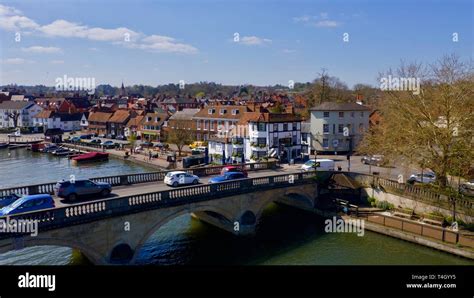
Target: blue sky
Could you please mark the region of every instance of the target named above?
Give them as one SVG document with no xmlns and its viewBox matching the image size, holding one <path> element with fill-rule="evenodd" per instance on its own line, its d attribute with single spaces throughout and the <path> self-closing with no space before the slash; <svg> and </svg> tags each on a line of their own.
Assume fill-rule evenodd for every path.
<svg viewBox="0 0 474 298">
<path fill-rule="evenodd" d="M 312 81 L 323 68 L 351 86 L 357 83 L 377 84 L 377 73 L 399 65 L 401 60 L 431 63 L 445 54 L 455 53 L 465 59 L 473 58 L 473 0 L 437 1 L 433 0 L 391 1 L 302 1 L 218 1 L 214 0 L 164 1 L 63 0 L 59 1 L 1 1 L 0 8 L 0 84 L 42 84 L 53 86 L 57 77 L 94 77 L 97 84 L 108 83 L 117 86 L 124 80 L 125 85 L 140 84 L 156 85 L 168 83 L 210 81 L 226 84 L 241 84 L 272 85 L 278 83 L 287 85 L 289 80 L 300 82 Z M 452 42 L 453 32 L 458 33 L 459 42 Z M 343 42 L 343 33 L 349 33 L 349 42 Z M 234 43 L 234 33 L 239 33 L 239 41 Z M 17 31 L 21 34 L 19 43 L 15 39 Z"/>
</svg>

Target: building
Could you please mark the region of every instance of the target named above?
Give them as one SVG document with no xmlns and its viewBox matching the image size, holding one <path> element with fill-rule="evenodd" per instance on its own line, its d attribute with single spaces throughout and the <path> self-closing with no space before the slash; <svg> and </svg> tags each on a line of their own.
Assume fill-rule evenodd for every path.
<svg viewBox="0 0 474 298">
<path fill-rule="evenodd" d="M 44 110 L 37 114 L 38 115 L 33 116 L 34 126 L 39 128 L 41 127 L 44 132 L 48 129 L 60 129 L 63 131 L 81 131 L 81 119 L 83 115 L 82 113 L 76 113 L 72 114 L 66 113 L 59 113 L 52 111 L 48 110 Z"/>
<path fill-rule="evenodd" d="M 107 121 L 111 118 L 113 114 L 112 113 L 98 112 L 91 112 L 87 120 L 88 124 L 87 129 L 90 133 L 94 133 L 98 135 L 106 135 L 107 133 Z"/>
<path fill-rule="evenodd" d="M 113 113 L 113 114 L 107 121 L 107 137 L 112 138 L 119 136 L 125 136 L 125 129 L 128 122 L 133 115 L 134 117 L 133 111 L 123 110 L 118 110 Z"/>
<path fill-rule="evenodd" d="M 33 102 L 31 101 L 3 101 L 0 105 L 0 128 L 13 128 L 17 127 L 26 128 L 33 128 L 34 124 L 33 117 L 42 111 L 42 108 Z"/>
<path fill-rule="evenodd" d="M 301 122 L 301 150 L 302 154 L 306 154 L 309 155 L 312 153 L 311 150 L 311 123 L 309 122 Z"/>
<path fill-rule="evenodd" d="M 197 139 L 196 122 L 192 118 L 201 110 L 197 109 L 184 109 L 175 113 L 168 119 L 166 126 L 164 129 L 166 132 L 173 129 L 184 129 L 189 130 L 192 134 L 193 139 Z"/>
<path fill-rule="evenodd" d="M 162 133 L 162 129 L 165 122 L 168 118 L 168 113 L 147 113 L 144 117 L 141 127 L 140 132 L 142 139 L 149 141 L 160 141 Z"/>
<path fill-rule="evenodd" d="M 232 127 L 237 125 L 242 116 L 250 110 L 246 106 L 238 105 L 226 105 L 216 104 L 207 106 L 195 114 L 193 118 L 195 122 L 196 130 L 196 140 L 208 140 L 211 135 L 216 135 L 219 131 L 223 135 L 232 129 Z"/>
<path fill-rule="evenodd" d="M 284 162 L 300 159 L 302 151 L 301 140 L 301 125 L 302 119 L 292 113 L 286 113 L 250 112 L 244 115 L 239 123 L 239 127 L 246 124 L 245 132 L 244 149 L 245 159 L 258 160 L 264 157 L 277 157 Z M 239 140 L 238 136 L 243 134 L 239 132 L 233 136 L 235 141 Z"/>
<path fill-rule="evenodd" d="M 144 115 L 136 115 L 136 116 L 132 118 L 127 122 L 124 136 L 128 138 L 129 137 L 133 135 L 141 138 L 141 126 L 143 121 L 145 117 Z"/>
<path fill-rule="evenodd" d="M 312 140 L 312 149 L 322 152 L 332 153 L 337 152 L 345 153 L 353 151 L 361 140 L 364 133 L 369 128 L 369 118 L 370 110 L 368 107 L 355 103 L 344 103 L 326 102 L 310 109 L 311 134 Z"/>
<path fill-rule="evenodd" d="M 172 98 L 166 98 L 159 102 L 159 107 L 166 111 L 170 111 L 173 112 L 191 108 L 191 109 L 198 108 L 200 107 L 200 103 L 197 99 L 193 98 L 183 97 L 174 97 Z"/>
</svg>

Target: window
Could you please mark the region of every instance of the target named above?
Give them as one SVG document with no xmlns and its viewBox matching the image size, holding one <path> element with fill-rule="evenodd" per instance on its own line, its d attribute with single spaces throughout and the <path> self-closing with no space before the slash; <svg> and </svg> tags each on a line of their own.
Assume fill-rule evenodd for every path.
<svg viewBox="0 0 474 298">
<path fill-rule="evenodd" d="M 323 124 L 323 133 L 329 133 L 329 124 Z"/>
<path fill-rule="evenodd" d="M 342 118 L 344 117 L 344 112 L 339 112 L 339 117 Z"/>
<path fill-rule="evenodd" d="M 233 109 L 232 111 L 232 115 L 236 115 L 239 114 L 239 110 L 237 109 Z"/>
<path fill-rule="evenodd" d="M 324 148 L 328 148 L 329 147 L 329 143 L 328 139 L 323 139 L 323 142 L 322 147 Z"/>
<path fill-rule="evenodd" d="M 214 120 L 210 120 L 210 130 L 213 131 L 214 129 L 214 123 L 215 121 Z"/>
<path fill-rule="evenodd" d="M 292 124 L 292 128 L 294 132 L 295 131 L 297 130 L 297 123 L 296 122 Z"/>
<path fill-rule="evenodd" d="M 220 115 L 222 115 L 226 114 L 227 110 L 226 112 L 226 109 L 220 109 Z"/>
<path fill-rule="evenodd" d="M 213 114 L 215 111 L 215 109 L 208 109 L 208 114 Z"/>
<path fill-rule="evenodd" d="M 351 112 L 351 116 L 352 118 L 356 115 L 355 114 L 354 112 Z"/>
<path fill-rule="evenodd" d="M 338 133 L 343 133 L 344 125 L 343 124 L 339 124 L 338 127 Z"/>
<path fill-rule="evenodd" d="M 364 126 L 363 123 L 360 123 L 359 126 L 359 131 L 361 134 L 364 130 Z"/>
<path fill-rule="evenodd" d="M 297 136 L 295 135 L 293 135 L 292 139 L 292 143 L 293 145 L 297 145 Z"/>
<path fill-rule="evenodd" d="M 208 130 L 209 126 L 209 124 L 208 120 L 204 120 L 204 130 Z"/>
<path fill-rule="evenodd" d="M 328 118 L 330 116 L 329 113 L 330 112 L 323 112 L 323 116 L 326 118 Z"/>
<path fill-rule="evenodd" d="M 288 125 L 289 124 L 285 123 L 283 125 L 283 131 L 287 131 L 288 129 Z"/>
<path fill-rule="evenodd" d="M 201 128 L 201 120 L 197 120 L 197 129 L 200 130 Z"/>
<path fill-rule="evenodd" d="M 260 145 L 266 145 L 266 138 L 257 138 L 257 144 Z"/>
<path fill-rule="evenodd" d="M 276 132 L 278 131 L 278 124 L 276 123 L 274 124 L 273 125 L 273 131 Z"/>
<path fill-rule="evenodd" d="M 274 137 L 273 138 L 273 146 L 276 146 L 274 147 L 278 146 L 278 137 L 276 136 Z"/>
<path fill-rule="evenodd" d="M 266 123 L 259 122 L 257 125 L 257 130 L 260 131 L 266 131 Z"/>
</svg>

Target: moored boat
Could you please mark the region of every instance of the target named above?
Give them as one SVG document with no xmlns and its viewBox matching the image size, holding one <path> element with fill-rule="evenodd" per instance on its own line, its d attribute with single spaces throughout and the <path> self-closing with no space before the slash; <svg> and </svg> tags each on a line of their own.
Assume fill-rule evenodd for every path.
<svg viewBox="0 0 474 298">
<path fill-rule="evenodd" d="M 8 143 L 0 142 L 0 149 L 7 148 L 8 148 Z"/>
<path fill-rule="evenodd" d="M 74 163 L 92 162 L 99 161 L 103 161 L 108 160 L 109 153 L 97 152 L 90 152 L 88 153 L 82 154 L 78 156 L 72 158 L 72 161 L 76 162 Z"/>
</svg>

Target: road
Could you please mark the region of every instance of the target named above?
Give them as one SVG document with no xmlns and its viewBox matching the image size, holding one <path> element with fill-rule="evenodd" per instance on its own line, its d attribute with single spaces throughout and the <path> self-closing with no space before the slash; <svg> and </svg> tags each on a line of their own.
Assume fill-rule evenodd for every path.
<svg viewBox="0 0 474 298">
<path fill-rule="evenodd" d="M 113 187 L 112 192 L 108 198 L 112 198 L 117 197 L 134 195 L 144 193 L 154 192 L 175 189 L 175 188 L 168 186 L 161 181 L 159 182 L 142 183 L 126 186 L 119 186 Z M 300 173 L 299 165 L 292 165 L 294 166 L 280 168 L 275 170 L 264 170 L 248 172 L 248 178 L 255 178 L 267 176 L 271 176 L 294 173 Z M 78 200 L 76 203 L 69 203 L 65 200 L 61 198 L 54 196 L 55 204 L 56 207 L 60 207 L 69 206 L 80 203 L 103 199 L 103 198 L 99 196 L 88 198 Z M 200 177 L 200 185 L 207 184 L 210 178 L 215 176 L 206 176 L 204 177 Z"/>
</svg>

